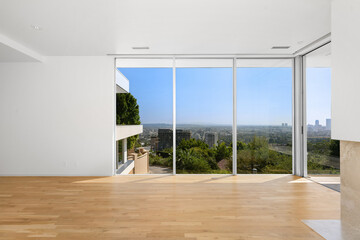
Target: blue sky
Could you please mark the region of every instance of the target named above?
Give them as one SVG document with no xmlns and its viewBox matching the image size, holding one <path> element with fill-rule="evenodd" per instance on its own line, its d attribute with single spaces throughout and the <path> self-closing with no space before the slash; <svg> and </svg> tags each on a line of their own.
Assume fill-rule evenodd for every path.
<svg viewBox="0 0 360 240">
<path fill-rule="evenodd" d="M 281 125 L 281 123 L 285 123 L 292 124 L 292 68 L 238 68 L 237 73 L 237 112 L 238 124 L 243 125 Z"/>
<path fill-rule="evenodd" d="M 306 78 L 307 78 L 306 86 L 307 92 L 307 122 L 313 125 L 315 124 L 315 120 L 319 120 L 321 125 L 326 125 L 326 118 L 331 118 L 331 68 L 308 68 L 306 74 L 307 74 Z"/>
<path fill-rule="evenodd" d="M 288 68 L 238 68 L 237 75 L 237 91 L 238 95 L 237 104 L 237 117 L 239 125 L 279 125 L 284 122 L 291 125 L 292 119 L 292 70 Z M 177 83 L 177 124 L 222 124 L 231 125 L 232 121 L 232 68 L 178 68 L 176 77 Z M 141 123 L 172 123 L 172 68 L 120 68 L 119 70 L 130 80 L 130 92 L 137 98 L 140 109 Z M 308 122 L 313 124 L 315 119 L 319 119 L 321 124 L 325 124 L 325 119 L 330 117 L 330 69 L 323 68 L 307 69 Z"/>
<path fill-rule="evenodd" d="M 137 100 L 140 110 L 140 119 L 143 124 L 150 123 L 165 123 L 172 124 L 172 93 L 173 89 L 172 84 L 173 80 L 172 79 L 173 74 L 171 68 L 121 68 L 120 71 L 130 82 L 130 92 Z"/>
</svg>

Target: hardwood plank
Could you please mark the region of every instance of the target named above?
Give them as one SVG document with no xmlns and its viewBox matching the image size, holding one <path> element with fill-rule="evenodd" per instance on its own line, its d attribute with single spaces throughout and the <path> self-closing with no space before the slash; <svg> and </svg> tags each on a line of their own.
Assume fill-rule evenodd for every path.
<svg viewBox="0 0 360 240">
<path fill-rule="evenodd" d="M 0 239 L 200 239 L 323 239 L 300 221 L 306 219 L 340 219 L 340 194 L 313 182 L 290 175 L 194 175 L 138 176 L 95 177 L 0 177 Z"/>
</svg>

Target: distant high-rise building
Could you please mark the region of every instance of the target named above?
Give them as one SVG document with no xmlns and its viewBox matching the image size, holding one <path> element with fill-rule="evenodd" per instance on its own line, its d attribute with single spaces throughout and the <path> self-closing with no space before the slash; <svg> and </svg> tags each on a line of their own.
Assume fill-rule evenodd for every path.
<svg viewBox="0 0 360 240">
<path fill-rule="evenodd" d="M 216 133 L 205 133 L 205 138 L 204 140 L 207 145 L 211 148 L 215 146 L 213 145 L 217 146 L 218 140 L 218 134 Z"/>
<path fill-rule="evenodd" d="M 155 136 L 151 136 L 151 150 L 154 151 L 158 151 L 159 139 L 159 138 Z"/>
<path fill-rule="evenodd" d="M 159 141 L 158 146 L 158 150 L 162 150 L 167 148 L 171 148 L 173 145 L 173 130 L 169 129 L 158 129 L 158 137 Z"/>
<path fill-rule="evenodd" d="M 196 133 L 191 137 L 197 140 L 202 140 L 201 135 L 198 133 Z"/>
<path fill-rule="evenodd" d="M 180 130 L 176 130 L 176 145 L 178 145 L 183 139 L 186 140 L 190 140 L 191 136 L 191 131 L 189 130 L 184 130 L 178 129 Z"/>
<path fill-rule="evenodd" d="M 158 150 L 162 150 L 167 148 L 171 148 L 173 145 L 173 130 L 171 129 L 158 129 L 158 137 L 159 141 L 158 146 Z M 176 144 L 178 145 L 183 139 L 188 140 L 189 140 L 191 136 L 191 132 L 188 130 L 183 130 L 179 129 L 181 130 L 176 130 Z"/>
<path fill-rule="evenodd" d="M 315 125 L 316 127 L 320 126 L 319 121 L 320 120 L 315 120 Z"/>
<path fill-rule="evenodd" d="M 326 119 L 326 130 L 331 130 L 331 119 Z"/>
</svg>

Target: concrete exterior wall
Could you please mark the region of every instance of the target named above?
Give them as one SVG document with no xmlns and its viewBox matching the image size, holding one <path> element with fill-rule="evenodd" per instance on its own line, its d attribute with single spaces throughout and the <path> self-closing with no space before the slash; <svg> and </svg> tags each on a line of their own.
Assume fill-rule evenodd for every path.
<svg viewBox="0 0 360 240">
<path fill-rule="evenodd" d="M 136 175 L 137 174 L 148 174 L 149 172 L 149 153 L 146 153 L 142 155 L 137 155 L 137 157 L 135 161 L 134 160 L 135 165 L 134 170 Z"/>
<path fill-rule="evenodd" d="M 117 125 L 116 128 L 116 141 L 125 139 L 131 136 L 134 136 L 142 133 L 143 131 L 143 125 Z"/>
<path fill-rule="evenodd" d="M 357 142 L 341 141 L 341 147 L 340 151 L 341 155 L 341 219 L 342 223 L 343 235 L 344 239 L 360 239 L 360 171 L 360 143 Z"/>
<path fill-rule="evenodd" d="M 117 93 L 129 93 L 130 91 L 129 81 L 120 71 L 116 69 L 116 73 L 115 76 L 117 88 Z"/>
</svg>

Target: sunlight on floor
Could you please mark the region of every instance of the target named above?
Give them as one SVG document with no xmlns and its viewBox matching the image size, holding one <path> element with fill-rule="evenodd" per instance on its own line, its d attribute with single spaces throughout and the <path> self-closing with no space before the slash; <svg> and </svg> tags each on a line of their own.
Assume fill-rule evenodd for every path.
<svg viewBox="0 0 360 240">
<path fill-rule="evenodd" d="M 122 176 L 102 177 L 77 181 L 73 183 L 137 183 L 264 183 L 276 180 L 283 178 L 288 178 L 292 181 L 297 181 L 303 179 L 296 176 L 285 174 L 257 174 L 239 175 L 235 176 L 231 175 L 219 175 L 211 174 L 197 175 L 186 174 L 182 175 L 130 175 Z"/>
</svg>

